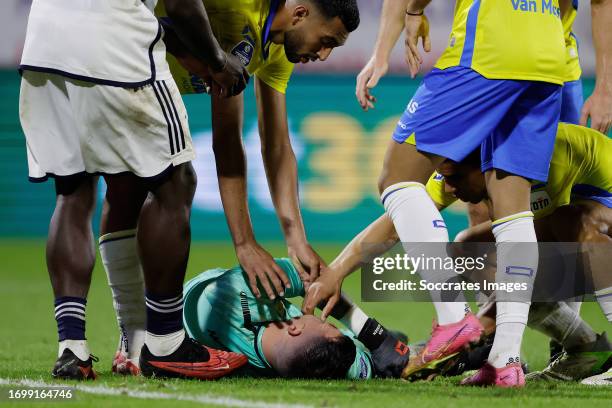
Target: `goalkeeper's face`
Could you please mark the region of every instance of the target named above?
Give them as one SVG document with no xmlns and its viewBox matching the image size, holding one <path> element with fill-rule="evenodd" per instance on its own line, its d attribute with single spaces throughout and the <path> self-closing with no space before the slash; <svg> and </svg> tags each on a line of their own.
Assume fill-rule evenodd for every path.
<svg viewBox="0 0 612 408">
<path fill-rule="evenodd" d="M 438 173 L 444 176 L 445 184 L 445 192 L 453 194 L 455 197 L 464 202 L 477 203 L 487 198 L 487 193 L 484 175 L 481 173 L 480 168 L 469 163 L 456 163 L 446 159 L 437 169 Z"/>
<path fill-rule="evenodd" d="M 336 327 L 329 323 L 323 322 L 317 317 L 309 315 L 305 315 L 283 322 L 276 322 L 267 327 L 265 337 L 276 343 L 275 347 L 281 352 L 291 355 L 301 350 L 309 344 L 320 341 L 322 339 L 329 339 L 343 336 L 341 332 Z"/>
</svg>

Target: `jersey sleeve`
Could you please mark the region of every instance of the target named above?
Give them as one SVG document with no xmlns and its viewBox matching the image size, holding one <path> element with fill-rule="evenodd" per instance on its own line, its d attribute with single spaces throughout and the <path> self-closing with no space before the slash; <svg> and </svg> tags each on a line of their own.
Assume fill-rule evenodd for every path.
<svg viewBox="0 0 612 408">
<path fill-rule="evenodd" d="M 451 194 L 445 192 L 445 186 L 444 177 L 435 171 L 431 176 L 426 185 L 426 189 L 431 198 L 436 204 L 441 206 L 445 208 L 455 202 L 456 198 Z"/>
<path fill-rule="evenodd" d="M 285 94 L 288 83 L 293 70 L 294 64 L 288 61 L 283 50 L 282 45 L 272 44 L 270 47 L 269 60 L 253 73 L 255 77 L 259 78 L 267 85 L 281 93 Z"/>
</svg>

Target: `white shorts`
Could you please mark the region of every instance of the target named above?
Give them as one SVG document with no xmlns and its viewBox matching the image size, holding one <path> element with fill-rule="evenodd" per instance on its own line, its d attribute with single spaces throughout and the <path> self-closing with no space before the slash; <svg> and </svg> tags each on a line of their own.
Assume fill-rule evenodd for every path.
<svg viewBox="0 0 612 408">
<path fill-rule="evenodd" d="M 54 74 L 24 71 L 21 84 L 20 99 L 20 121 L 26 137 L 30 181 L 45 181 L 48 177 L 67 176 L 78 174 L 115 174 L 127 172 L 146 178 L 156 177 L 172 166 L 193 160 L 195 156 L 188 126 L 187 113 L 174 80 L 157 81 L 153 84 L 136 89 L 129 89 L 95 84 L 71 79 Z"/>
</svg>

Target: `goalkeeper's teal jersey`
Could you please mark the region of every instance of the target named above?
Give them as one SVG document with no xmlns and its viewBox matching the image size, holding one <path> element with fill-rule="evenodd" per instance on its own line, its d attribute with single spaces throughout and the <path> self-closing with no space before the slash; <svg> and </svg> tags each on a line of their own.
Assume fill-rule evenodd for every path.
<svg viewBox="0 0 612 408">
<path fill-rule="evenodd" d="M 257 299 L 250 289 L 245 273 L 240 266 L 230 269 L 216 269 L 205 271 L 186 283 L 184 290 L 184 324 L 189 335 L 207 346 L 241 353 L 248 357 L 249 363 L 260 371 L 262 375 L 271 375 L 275 373 L 263 354 L 261 343 L 266 324 L 276 321 L 285 321 L 302 315 L 301 311 L 287 299 L 304 295 L 304 287 L 297 271 L 289 259 L 275 259 L 276 263 L 284 270 L 291 282 L 291 287 L 285 290 L 285 296 L 272 300 L 265 296 L 265 291 L 261 290 L 264 297 Z M 351 379 L 372 378 L 371 354 L 355 337 L 353 333 L 347 330 L 341 330 L 342 333 L 352 338 L 357 348 L 356 358 L 346 377 Z"/>
</svg>

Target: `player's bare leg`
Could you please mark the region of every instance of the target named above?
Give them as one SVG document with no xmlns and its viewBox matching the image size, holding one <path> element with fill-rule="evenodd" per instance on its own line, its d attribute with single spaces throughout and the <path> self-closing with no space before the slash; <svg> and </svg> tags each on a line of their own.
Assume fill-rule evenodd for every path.
<svg viewBox="0 0 612 408">
<path fill-rule="evenodd" d="M 146 315 L 144 295 L 144 279 L 139 257 L 136 239 L 136 229 L 141 209 L 148 193 L 144 181 L 133 174 L 105 175 L 107 186 L 100 226 L 100 253 L 114 301 L 114 306 L 120 332 L 118 349 L 113 360 L 112 369 L 114 373 L 129 375 L 139 375 L 139 357 L 144 341 L 146 326 Z"/>
<path fill-rule="evenodd" d="M 181 377 L 211 379 L 223 376 L 246 364 L 247 360 L 243 355 L 208 348 L 185 336 L 183 325 L 183 285 L 187 264 L 191 239 L 190 221 L 191 207 L 196 185 L 195 171 L 189 162 L 173 168 L 170 174 L 162 181 L 150 187 L 150 193 L 141 211 L 137 234 L 139 253 L 144 274 L 146 291 L 145 299 L 147 319 L 145 341 L 140 357 L 140 368 L 144 376 L 171 377 Z"/>
<path fill-rule="evenodd" d="M 582 200 L 559 208 L 551 215 L 549 223 L 550 233 L 555 240 L 561 242 L 581 242 L 584 256 L 584 264 L 589 266 L 589 271 L 587 275 L 592 276 L 595 295 L 602 310 L 608 321 L 612 323 L 612 276 L 609 272 L 609 255 L 612 248 L 612 209 L 592 200 Z"/>
<path fill-rule="evenodd" d="M 48 270 L 55 297 L 55 316 L 58 324 L 59 342 L 58 359 L 51 375 L 57 378 L 76 379 L 94 379 L 95 375 L 85 336 L 85 306 L 95 260 L 95 253 L 92 228 L 92 217 L 95 206 L 95 198 L 97 177 L 79 175 L 55 179 L 56 204 L 49 228 L 46 256 Z"/>
<path fill-rule="evenodd" d="M 379 183 L 379 189 L 384 207 L 393 222 L 399 237 L 403 243 L 433 243 L 419 249 L 431 257 L 443 257 L 447 254 L 442 246 L 434 244 L 448 242 L 448 232 L 440 213 L 426 191 L 424 184 L 434 170 L 444 159 L 438 156 L 425 154 L 418 151 L 414 145 L 391 141 L 386 153 L 383 169 Z M 432 293 L 432 298 L 436 311 L 438 323 L 434 324 L 432 336 L 425 347 L 409 363 L 402 373 L 402 377 L 410 379 L 424 378 L 440 364 L 470 342 L 479 338 L 481 333 L 481 327 L 474 315 L 465 313 L 469 310 L 462 293 L 458 293 L 454 302 L 442 301 L 441 293 Z M 440 282 L 458 279 L 455 273 L 442 270 L 422 270 L 418 272 L 424 280 L 435 282 Z M 415 244 L 408 244 L 407 250 L 416 250 Z"/>
<path fill-rule="evenodd" d="M 472 385 L 495 385 L 505 387 L 524 386 L 524 376 L 520 361 L 520 345 L 529 314 L 531 291 L 538 263 L 537 240 L 533 223 L 533 215 L 530 210 L 530 182 L 524 178 L 493 169 L 485 173 L 488 194 L 492 201 L 493 213 L 493 231 L 497 244 L 497 263 L 496 282 L 515 282 L 526 283 L 530 290 L 521 297 L 511 298 L 504 292 L 497 292 L 496 334 L 487 364 L 473 376 L 464 380 L 461 384 Z"/>
<path fill-rule="evenodd" d="M 187 163 L 174 168 L 170 175 L 160 184 L 152 187 L 149 195 L 142 208 L 138 230 L 139 251 L 144 274 L 147 292 L 153 294 L 161 296 L 177 296 L 181 294 L 188 258 L 191 239 L 190 218 L 192 201 L 196 186 L 196 174 L 191 164 Z"/>
<path fill-rule="evenodd" d="M 489 209 L 485 202 L 481 201 L 480 203 L 467 203 L 467 207 L 469 226 L 471 227 L 490 221 Z"/>
</svg>

